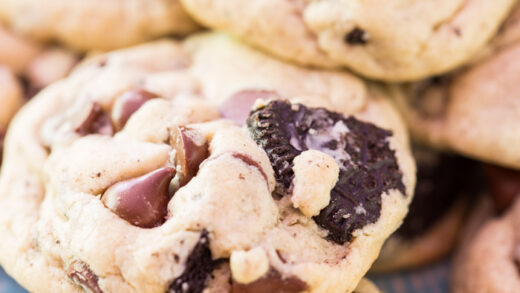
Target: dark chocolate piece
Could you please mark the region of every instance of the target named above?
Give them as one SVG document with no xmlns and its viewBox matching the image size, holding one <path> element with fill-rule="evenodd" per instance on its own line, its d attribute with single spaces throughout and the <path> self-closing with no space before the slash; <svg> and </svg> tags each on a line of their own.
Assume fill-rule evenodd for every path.
<svg viewBox="0 0 520 293">
<path fill-rule="evenodd" d="M 143 104 L 149 100 L 157 97 L 157 95 L 153 93 L 140 89 L 136 89 L 125 92 L 119 97 L 115 101 L 112 110 L 112 116 L 115 128 L 118 131 L 122 129 L 125 125 L 128 120 Z"/>
<path fill-rule="evenodd" d="M 301 292 L 307 289 L 306 283 L 299 279 L 295 277 L 290 277 L 284 278 L 278 271 L 271 269 L 265 276 L 251 283 L 247 284 L 243 284 L 233 281 L 232 288 L 232 293 L 296 293 Z"/>
<path fill-rule="evenodd" d="M 354 29 L 347 34 L 346 34 L 344 39 L 348 44 L 353 45 L 365 45 L 368 41 L 368 35 L 365 31 L 358 27 L 355 27 Z"/>
<path fill-rule="evenodd" d="M 251 111 L 256 100 L 259 99 L 267 100 L 278 97 L 277 93 L 273 91 L 263 90 L 244 90 L 234 94 L 223 103 L 219 108 L 221 114 L 224 118 L 229 119 L 233 121 L 239 125 L 243 125 L 248 117 Z"/>
<path fill-rule="evenodd" d="M 209 247 L 209 239 L 207 230 L 203 230 L 198 241 L 187 260 L 183 274 L 174 280 L 170 285 L 167 293 L 201 293 L 207 286 L 213 271 L 220 263 L 218 260 L 213 260 L 211 251 Z"/>
<path fill-rule="evenodd" d="M 104 293 L 99 286 L 98 281 L 99 281 L 98 276 L 93 273 L 87 264 L 81 261 L 73 261 L 69 266 L 67 272 L 68 277 L 76 284 L 82 287 L 86 292 L 95 293 Z"/>
<path fill-rule="evenodd" d="M 85 115 L 77 127 L 76 126 L 75 132 L 82 136 L 93 134 L 110 135 L 110 136 L 114 134 L 114 130 L 112 126 L 111 119 L 105 112 L 98 103 L 93 103 L 89 105 L 89 108 L 85 110 Z"/>
<path fill-rule="evenodd" d="M 491 194 L 497 212 L 501 214 L 510 207 L 516 198 L 520 196 L 520 171 L 518 170 L 507 169 L 502 167 L 486 164 L 484 169 Z"/>
<path fill-rule="evenodd" d="M 331 202 L 314 219 L 318 225 L 329 231 L 328 239 L 341 244 L 351 240 L 353 231 L 375 222 L 380 217 L 382 194 L 394 188 L 405 194 L 405 189 L 402 179 L 402 174 L 397 164 L 394 151 L 390 149 L 388 139 L 393 133 L 362 121 L 320 108 L 309 108 L 300 104 L 291 104 L 287 101 L 275 100 L 253 112 L 246 122 L 252 137 L 266 152 L 274 169 L 277 182 L 277 192 L 283 195 L 290 194 L 294 173 L 292 169 L 294 158 L 302 152 L 309 149 L 319 150 L 333 157 L 340 168 L 338 181 L 331 193 Z"/>
<path fill-rule="evenodd" d="M 101 199 L 105 206 L 121 218 L 136 226 L 144 228 L 151 228 L 161 225 L 165 220 L 167 213 L 167 207 L 170 197 L 168 193 L 169 183 L 176 173 L 174 168 L 168 167 L 163 167 L 142 176 L 116 183 L 104 192 Z"/>
<path fill-rule="evenodd" d="M 196 175 L 199 169 L 200 164 L 209 156 L 209 147 L 207 142 L 203 135 L 194 130 L 184 126 L 179 126 L 171 130 L 170 137 L 170 143 L 176 151 L 176 166 L 178 174 L 181 176 L 181 187 L 190 181 L 192 177 Z"/>
<path fill-rule="evenodd" d="M 478 163 L 474 161 L 455 155 L 441 153 L 423 146 L 413 145 L 413 151 L 417 164 L 417 181 L 415 189 L 414 198 L 409 208 L 409 212 L 400 228 L 396 232 L 397 235 L 406 239 L 412 239 L 427 233 L 430 228 L 449 211 L 458 200 L 467 197 L 473 197 L 477 195 L 478 190 L 482 188 L 479 182 L 482 177 L 481 171 Z"/>
</svg>

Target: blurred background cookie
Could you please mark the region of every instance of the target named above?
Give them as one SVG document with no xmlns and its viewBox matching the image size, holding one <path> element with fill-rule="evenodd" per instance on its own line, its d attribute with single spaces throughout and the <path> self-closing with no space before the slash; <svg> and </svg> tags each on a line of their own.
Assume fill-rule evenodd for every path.
<svg viewBox="0 0 520 293">
<path fill-rule="evenodd" d="M 468 61 L 481 50 L 490 38 L 494 35 L 514 4 L 515 0 L 488 1 L 484 0 L 372 1 L 319 1 L 297 0 L 293 1 L 261 0 L 181 0 L 189 12 L 199 21 L 210 28 L 227 31 L 262 49 L 281 57 L 305 65 L 328 67 L 344 66 L 367 77 L 391 81 L 402 81 L 415 80 L 448 71 Z"/>
<path fill-rule="evenodd" d="M 378 259 L 371 269 L 372 272 L 388 272 L 405 269 L 410 269 L 429 264 L 443 258 L 451 251 L 459 237 L 459 232 L 464 222 L 467 209 L 482 190 L 482 173 L 480 166 L 477 162 L 452 154 L 442 153 L 422 145 L 417 144 L 413 146 L 413 153 L 417 163 L 417 181 L 413 200 L 408 213 L 402 225 L 385 243 Z"/>
<path fill-rule="evenodd" d="M 516 126 L 520 120 L 520 101 L 517 97 L 520 93 L 520 65 L 517 61 L 520 57 L 520 38 L 510 37 L 505 41 L 492 43 L 487 51 L 470 66 L 459 69 L 452 73 L 434 77 L 415 83 L 389 86 L 414 138 L 434 148 L 451 150 L 475 159 L 514 169 L 520 168 L 520 152 L 516 146 L 520 144 L 520 129 Z M 511 32 L 510 36 L 515 36 L 516 22 L 511 20 L 510 24 L 503 29 L 497 40 Z"/>
<path fill-rule="evenodd" d="M 199 28 L 184 11 L 178 0 L 96 0 L 92 1 L 74 0 L 52 0 L 48 1 L 30 0 L 0 0 L 0 18 L 12 29 L 29 37 L 43 41 L 57 41 L 79 50 L 99 49 L 104 50 L 118 48 L 131 45 L 151 39 L 170 34 L 184 35 Z"/>
</svg>

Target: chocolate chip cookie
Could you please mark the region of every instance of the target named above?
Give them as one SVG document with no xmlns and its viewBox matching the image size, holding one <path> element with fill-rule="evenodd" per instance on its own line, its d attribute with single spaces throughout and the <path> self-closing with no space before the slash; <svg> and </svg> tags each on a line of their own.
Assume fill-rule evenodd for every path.
<svg viewBox="0 0 520 293">
<path fill-rule="evenodd" d="M 520 118 L 520 101 L 517 97 L 520 93 L 520 65 L 517 61 L 520 56 L 520 34 L 513 32 L 519 27 L 517 22 L 511 21 L 502 31 L 497 40 L 483 56 L 470 66 L 449 74 L 435 77 L 415 83 L 403 85 L 391 85 L 393 95 L 407 122 L 413 137 L 433 147 L 450 149 L 476 159 L 514 169 L 520 168 L 520 153 L 516 147 L 520 140 L 520 129 L 516 126 Z M 509 37 L 505 37 L 510 32 Z"/>
<path fill-rule="evenodd" d="M 283 58 L 305 65 L 324 67 L 338 67 L 343 66 L 367 77 L 389 81 L 412 81 L 448 71 L 466 62 L 481 49 L 496 32 L 516 1 L 512 0 L 487 1 L 483 0 L 445 0 L 411 1 L 397 0 L 391 1 L 315 0 L 181 0 L 185 7 L 197 20 L 211 28 L 227 31 L 264 50 Z"/>
<path fill-rule="evenodd" d="M 0 214 L 0 262 L 10 274 L 31 291 L 44 292 L 276 292 L 352 292 L 377 256 L 383 242 L 401 224 L 413 195 L 415 168 L 402 122 L 379 87 L 342 72 L 304 69 L 272 59 L 218 34 L 203 34 L 183 42 L 163 41 L 97 56 L 83 63 L 66 80 L 51 85 L 28 103 L 15 119 L 7 135 L 4 163 L 0 181 L 0 202 L 4 212 Z"/>
<path fill-rule="evenodd" d="M 0 0 L 0 17 L 9 27 L 18 32 L 42 41 L 58 41 L 76 49 L 83 50 L 99 49 L 104 50 L 120 48 L 169 34 L 184 35 L 199 28 L 184 11 L 178 0 L 97 0 L 93 1 L 73 0 L 53 0 L 44 2 L 32 0 Z"/>
</svg>

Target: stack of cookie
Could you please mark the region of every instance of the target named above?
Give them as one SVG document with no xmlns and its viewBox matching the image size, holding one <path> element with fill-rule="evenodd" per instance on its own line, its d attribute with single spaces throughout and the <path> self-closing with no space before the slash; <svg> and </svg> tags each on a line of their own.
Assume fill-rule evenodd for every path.
<svg viewBox="0 0 520 293">
<path fill-rule="evenodd" d="M 0 178 L 0 265 L 30 292 L 287 293 L 305 292 L 370 293 L 380 291 L 364 277 L 367 272 L 388 272 L 428 265 L 446 256 L 459 243 L 464 243 L 454 259 L 453 292 L 520 292 L 520 202 L 513 204 L 520 187 L 519 133 L 514 122 L 520 121 L 520 103 L 515 100 L 520 91 L 520 11 L 515 0 L 423 0 L 419 1 L 245 0 L 49 0 L 0 0 L 0 64 L 0 132 L 4 146 Z"/>
</svg>

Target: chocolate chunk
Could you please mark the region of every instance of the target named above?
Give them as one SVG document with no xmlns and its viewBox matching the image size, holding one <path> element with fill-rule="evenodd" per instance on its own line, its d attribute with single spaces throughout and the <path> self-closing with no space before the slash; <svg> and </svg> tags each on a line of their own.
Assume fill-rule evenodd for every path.
<svg viewBox="0 0 520 293">
<path fill-rule="evenodd" d="M 81 261 L 73 261 L 69 266 L 67 272 L 68 277 L 76 284 L 82 287 L 86 292 L 95 293 L 104 293 L 99 286 L 98 281 L 98 276 L 93 273 L 87 264 Z"/>
<path fill-rule="evenodd" d="M 486 164 L 484 169 L 489 187 L 497 212 L 502 213 L 510 207 L 516 198 L 520 196 L 520 171 L 508 169 L 502 167 Z"/>
<path fill-rule="evenodd" d="M 247 284 L 243 284 L 233 281 L 232 288 L 232 293 L 267 293 L 265 292 L 274 293 L 296 293 L 301 292 L 307 289 L 306 283 L 299 279 L 295 277 L 290 277 L 284 278 L 280 273 L 275 270 L 271 269 L 267 274 L 267 275 L 251 283 Z"/>
<path fill-rule="evenodd" d="M 482 176 L 481 168 L 477 162 L 455 155 L 440 153 L 423 146 L 413 145 L 413 151 L 417 164 L 417 181 L 415 189 L 414 198 L 410 206 L 409 211 L 401 227 L 397 230 L 396 234 L 405 239 L 412 239 L 420 236 L 424 234 L 442 218 L 458 200 L 467 197 L 473 197 L 483 186 L 480 184 Z"/>
<path fill-rule="evenodd" d="M 176 167 L 177 171 L 180 176 L 181 186 L 187 184 L 191 179 L 198 172 L 199 166 L 209 155 L 209 146 L 204 136 L 195 130 L 183 126 L 179 126 L 171 130 L 170 139 L 170 143 L 176 151 Z"/>
<path fill-rule="evenodd" d="M 91 103 L 88 109 L 85 110 L 85 114 L 80 121 L 79 126 L 76 127 L 75 132 L 82 136 L 93 134 L 110 135 L 110 136 L 114 134 L 114 132 L 110 118 L 104 111 L 98 103 Z"/>
<path fill-rule="evenodd" d="M 268 100 L 273 98 L 277 98 L 278 96 L 275 91 L 261 90 L 244 90 L 234 94 L 223 103 L 219 108 L 221 114 L 224 118 L 229 119 L 242 126 L 246 121 L 253 106 L 256 100 L 259 99 Z"/>
<path fill-rule="evenodd" d="M 369 37 L 367 33 L 363 30 L 357 27 L 351 31 L 347 34 L 346 34 L 344 39 L 348 44 L 353 45 L 365 45 L 367 42 Z"/>
<path fill-rule="evenodd" d="M 341 244 L 351 240 L 353 231 L 375 222 L 380 217 L 382 194 L 395 188 L 405 194 L 405 189 L 395 155 L 388 142 L 392 132 L 379 128 L 375 125 L 320 108 L 311 108 L 298 104 L 291 104 L 285 101 L 277 100 L 255 110 L 247 120 L 247 125 L 252 137 L 266 152 L 274 169 L 277 182 L 277 192 L 283 195 L 290 194 L 294 173 L 292 169 L 294 158 L 302 152 L 309 149 L 319 150 L 333 157 L 340 168 L 338 181 L 331 193 L 331 202 L 314 219 L 318 225 L 329 231 L 329 239 Z"/>
<path fill-rule="evenodd" d="M 163 167 L 142 176 L 117 183 L 113 185 L 105 191 L 101 198 L 104 205 L 121 218 L 136 226 L 144 228 L 150 228 L 158 226 L 164 222 L 167 212 L 167 207 L 170 197 L 168 193 L 169 183 L 176 173 L 174 168 L 169 167 Z"/>
<path fill-rule="evenodd" d="M 157 95 L 141 89 L 137 89 L 135 90 L 131 90 L 124 93 L 116 99 L 112 108 L 112 119 L 114 123 L 115 129 L 119 131 L 123 128 L 128 120 L 143 104 L 149 100 L 157 97 Z"/>
<path fill-rule="evenodd" d="M 203 230 L 198 241 L 187 260 L 183 274 L 174 280 L 170 285 L 167 293 L 201 293 L 207 286 L 213 271 L 220 262 L 217 260 L 213 260 L 211 251 L 209 247 L 209 239 L 207 230 Z"/>
</svg>

